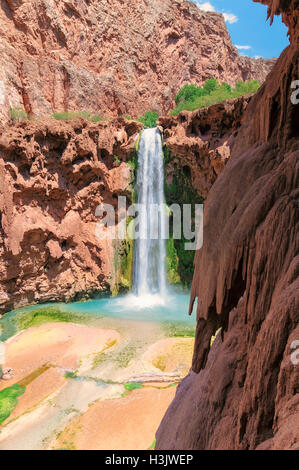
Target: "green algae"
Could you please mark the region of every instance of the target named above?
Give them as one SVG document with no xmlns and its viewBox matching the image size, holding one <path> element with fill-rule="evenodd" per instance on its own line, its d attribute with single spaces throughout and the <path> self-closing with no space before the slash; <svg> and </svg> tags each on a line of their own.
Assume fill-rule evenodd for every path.
<svg viewBox="0 0 299 470">
<path fill-rule="evenodd" d="M 10 416 L 16 407 L 18 403 L 18 397 L 24 394 L 26 388 L 25 386 L 21 386 L 18 384 L 14 385 L 0 391 L 0 425 Z"/>
<path fill-rule="evenodd" d="M 124 386 L 125 390 L 129 391 L 133 391 L 134 390 L 143 388 L 143 384 L 140 382 L 127 382 L 129 383 L 125 383 Z"/>
</svg>

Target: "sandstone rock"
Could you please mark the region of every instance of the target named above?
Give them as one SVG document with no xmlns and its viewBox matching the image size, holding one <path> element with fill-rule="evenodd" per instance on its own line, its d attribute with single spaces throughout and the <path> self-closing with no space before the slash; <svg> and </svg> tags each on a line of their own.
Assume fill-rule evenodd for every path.
<svg viewBox="0 0 299 470">
<path fill-rule="evenodd" d="M 214 77 L 232 84 L 241 79 L 257 79 L 262 82 L 274 64 L 272 60 L 259 60 L 240 57 L 232 43 L 222 15 L 218 13 L 202 12 L 193 3 L 183 0 L 100 0 L 83 1 L 27 0 L 2 0 L 0 8 L 0 119 L 7 122 L 9 108 L 24 108 L 28 114 L 37 116 L 50 115 L 53 111 L 72 110 L 85 110 L 111 116 L 129 114 L 135 117 L 147 110 L 153 109 L 161 114 L 167 112 L 174 106 L 173 98 L 183 84 L 190 82 L 201 84 L 208 78 Z"/>
<path fill-rule="evenodd" d="M 299 39 L 298 30 L 299 10 L 297 1 L 264 0 L 269 6 L 269 14 L 282 13 L 283 19 L 290 29 L 291 44 L 283 53 L 263 86 L 249 104 L 236 140 L 230 160 L 210 191 L 205 209 L 204 246 L 196 255 L 191 300 L 191 311 L 196 297 L 198 297 L 196 342 L 193 361 L 193 372 L 182 383 L 158 430 L 156 449 L 298 449 L 299 444 L 299 367 L 291 361 L 292 343 L 299 338 L 299 212 L 299 149 L 298 136 L 299 106 L 291 103 L 291 83 L 299 77 Z M 220 326 L 222 330 L 210 350 L 211 337 Z"/>
<path fill-rule="evenodd" d="M 3 368 L 2 371 L 2 376 L 0 376 L 0 380 L 4 380 L 7 381 L 12 379 L 13 377 L 14 379 L 15 374 L 14 370 L 10 368 Z"/>
<path fill-rule="evenodd" d="M 171 154 L 171 163 L 166 164 L 166 177 L 169 185 L 172 181 L 172 175 L 176 166 L 181 172 L 188 170 L 193 188 L 197 190 L 200 196 L 206 197 L 210 189 L 225 166 L 231 154 L 241 123 L 243 115 L 252 96 L 248 96 L 231 100 L 192 112 L 184 111 L 176 116 L 161 117 L 158 123 L 163 131 L 164 143 Z"/>
<path fill-rule="evenodd" d="M 134 149 L 135 140 L 143 126 L 138 122 L 116 119 L 108 122 L 90 123 L 83 120 L 64 122 L 51 120 L 36 122 L 24 122 L 8 128 L 0 135 L 0 209 L 1 213 L 0 236 L 0 313 L 29 303 L 44 302 L 51 300 L 69 300 L 111 290 L 116 281 L 114 269 L 115 247 L 112 240 L 98 240 L 95 232 L 98 219 L 95 215 L 96 207 L 103 202 L 116 206 L 118 194 L 131 197 L 132 170 L 126 163 Z M 114 156 L 118 157 L 117 163 Z"/>
<path fill-rule="evenodd" d="M 63 254 L 63 252 L 60 245 L 58 241 L 53 240 L 49 240 L 46 245 L 46 246 L 49 250 L 50 255 L 53 259 L 57 259 L 58 260 L 62 258 Z"/>
</svg>

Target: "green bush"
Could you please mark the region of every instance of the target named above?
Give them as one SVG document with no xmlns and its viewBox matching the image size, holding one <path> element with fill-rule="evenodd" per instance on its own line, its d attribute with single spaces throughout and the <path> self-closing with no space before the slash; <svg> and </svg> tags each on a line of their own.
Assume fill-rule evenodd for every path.
<svg viewBox="0 0 299 470">
<path fill-rule="evenodd" d="M 21 108 L 11 108 L 9 112 L 11 120 L 13 121 L 20 122 L 18 121 L 28 120 L 28 116 L 25 110 Z"/>
<path fill-rule="evenodd" d="M 145 125 L 144 126 L 148 128 L 152 128 L 156 127 L 158 118 L 158 114 L 155 112 L 151 111 L 147 111 L 144 115 L 139 117 L 137 120 L 138 121 Z"/>
<path fill-rule="evenodd" d="M 212 78 L 206 81 L 203 88 L 204 88 L 205 94 L 209 95 L 210 94 L 218 88 L 216 87 L 219 87 L 218 81 L 216 79 Z"/>
<path fill-rule="evenodd" d="M 241 95 L 245 94 L 256 93 L 256 92 L 259 88 L 262 85 L 256 80 L 249 80 L 251 81 L 242 82 L 244 81 L 239 81 L 236 83 L 235 90 L 233 90 L 233 93 Z"/>
<path fill-rule="evenodd" d="M 125 390 L 130 391 L 132 391 L 136 389 L 140 389 L 143 388 L 143 384 L 139 382 L 127 382 L 129 383 L 125 383 L 124 386 Z"/>
<path fill-rule="evenodd" d="M 185 110 L 192 111 L 219 103 L 229 99 L 236 98 L 248 94 L 256 93 L 260 86 L 261 86 L 259 82 L 255 80 L 251 80 L 246 82 L 240 81 L 236 83 L 235 88 L 232 89 L 226 82 L 219 85 L 216 79 L 208 79 L 203 88 L 192 85 L 185 85 L 174 98 L 178 106 L 169 113 L 172 115 L 176 115 Z"/>
<path fill-rule="evenodd" d="M 12 386 L 4 389 L 0 391 L 0 425 L 9 417 L 17 405 L 18 403 L 18 397 L 25 393 L 26 388 L 16 384 Z"/>
<path fill-rule="evenodd" d="M 104 121 L 107 119 L 97 114 L 93 115 L 93 114 L 87 111 L 63 111 L 61 112 L 57 112 L 53 113 L 51 117 L 56 120 L 71 120 L 79 118 L 81 118 L 94 122 Z"/>
<path fill-rule="evenodd" d="M 191 101 L 198 97 L 205 95 L 205 90 L 202 88 L 192 84 L 186 84 L 178 93 L 175 98 L 175 100 L 177 104 L 183 101 Z"/>
</svg>

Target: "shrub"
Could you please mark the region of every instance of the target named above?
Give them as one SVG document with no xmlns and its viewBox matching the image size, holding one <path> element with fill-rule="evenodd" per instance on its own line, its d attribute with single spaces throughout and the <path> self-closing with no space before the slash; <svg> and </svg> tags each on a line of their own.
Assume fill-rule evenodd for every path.
<svg viewBox="0 0 299 470">
<path fill-rule="evenodd" d="M 231 93 L 232 89 L 231 91 L 231 86 L 228 84 L 224 82 L 224 84 L 223 82 L 220 86 L 220 90 L 221 89 L 230 93 Z"/>
<path fill-rule="evenodd" d="M 9 112 L 11 120 L 17 122 L 23 121 L 24 120 L 28 120 L 28 116 L 25 110 L 21 108 L 11 108 Z"/>
<path fill-rule="evenodd" d="M 53 113 L 51 117 L 56 120 L 71 120 L 79 118 L 81 118 L 94 122 L 104 121 L 107 119 L 97 114 L 93 115 L 93 114 L 87 111 L 63 111 L 61 112 L 57 112 Z"/>
<path fill-rule="evenodd" d="M 130 391 L 132 391 L 136 389 L 140 389 L 143 388 L 143 384 L 139 382 L 127 382 L 129 383 L 125 383 L 124 386 L 125 390 Z"/>
<path fill-rule="evenodd" d="M 217 80 L 213 79 L 208 79 L 203 88 L 192 85 L 185 85 L 174 98 L 178 106 L 169 113 L 174 116 L 184 110 L 192 111 L 219 103 L 228 99 L 235 98 L 248 94 L 255 93 L 259 88 L 261 86 L 259 82 L 255 80 L 245 82 L 241 81 L 237 82 L 233 89 L 226 83 L 218 84 Z"/>
<path fill-rule="evenodd" d="M 158 114 L 155 112 L 151 111 L 147 111 L 144 115 L 139 117 L 137 120 L 138 121 L 145 125 L 144 126 L 148 128 L 152 128 L 156 127 L 158 118 Z"/>
<path fill-rule="evenodd" d="M 176 103 L 179 103 L 183 101 L 190 101 L 198 97 L 202 96 L 206 93 L 204 89 L 195 85 L 191 84 L 186 84 L 179 92 L 176 96 L 175 99 Z"/>
<path fill-rule="evenodd" d="M 242 81 L 238 81 L 236 84 L 235 88 L 234 93 L 241 94 L 239 95 L 254 93 L 258 90 L 261 85 L 260 84 L 257 80 L 252 80 L 244 82 Z"/>
<path fill-rule="evenodd" d="M 204 87 L 205 94 L 209 94 L 213 92 L 218 87 L 219 87 L 218 81 L 216 79 L 210 78 L 212 79 L 209 79 L 205 82 Z"/>
</svg>

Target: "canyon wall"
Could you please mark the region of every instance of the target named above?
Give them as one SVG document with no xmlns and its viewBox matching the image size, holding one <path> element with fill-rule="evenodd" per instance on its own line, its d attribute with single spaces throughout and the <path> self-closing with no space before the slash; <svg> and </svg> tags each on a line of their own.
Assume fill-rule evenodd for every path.
<svg viewBox="0 0 299 470">
<path fill-rule="evenodd" d="M 210 191 L 205 208 L 203 249 L 196 253 L 190 311 L 197 297 L 197 330 L 192 370 L 180 385 L 175 398 L 168 410 L 157 433 L 157 449 L 299 449 L 299 367 L 294 357 L 294 342 L 299 340 L 299 146 L 299 106 L 292 97 L 291 83 L 299 78 L 299 10 L 297 1 L 263 0 L 269 6 L 268 15 L 272 19 L 274 14 L 280 14 L 289 28 L 291 44 L 283 53 L 263 86 L 248 105 L 230 160 Z M 211 348 L 211 338 L 220 327 L 221 330 Z"/>
<path fill-rule="evenodd" d="M 68 301 L 130 288 L 131 277 L 132 245 L 129 240 L 99 240 L 96 236 L 96 207 L 103 203 L 113 204 L 117 212 L 117 196 L 126 196 L 129 204 L 132 199 L 133 184 L 135 176 L 138 136 L 143 127 L 142 123 L 121 118 L 93 123 L 80 119 L 69 121 L 59 121 L 49 119 L 36 121 L 25 121 L 7 126 L 0 132 L 0 314 L 24 305 L 52 301 Z M 244 112 L 251 97 L 243 97 L 193 112 L 184 112 L 177 116 L 160 118 L 159 126 L 162 133 L 165 157 L 165 189 L 168 204 L 201 202 L 228 161 L 238 134 Z M 193 251 L 189 253 L 192 257 L 182 260 L 171 248 L 178 262 L 176 272 L 172 274 L 171 282 L 179 282 L 190 283 L 192 278 Z"/>
<path fill-rule="evenodd" d="M 135 144 L 143 125 L 139 123 L 121 119 L 93 124 L 80 119 L 70 122 L 60 122 L 52 120 L 33 122 L 23 122 L 11 127 L 7 127 L 0 137 L 0 313 L 22 306 L 39 302 L 75 300 L 97 294 L 110 292 L 122 287 L 122 258 L 127 256 L 126 241 L 100 240 L 96 235 L 96 225 L 99 220 L 96 216 L 96 207 L 103 203 L 109 203 L 117 209 L 118 195 L 127 196 L 129 202 L 132 196 L 133 167 L 125 162 L 136 156 Z"/>
<path fill-rule="evenodd" d="M 189 178 L 192 186 L 197 192 L 199 196 L 206 198 L 209 191 L 229 159 L 241 124 L 244 113 L 252 97 L 248 95 L 240 98 L 228 100 L 218 104 L 192 112 L 184 111 L 176 116 L 166 116 L 159 119 L 158 124 L 163 134 L 163 142 L 167 149 L 167 157 L 165 161 L 165 174 L 167 186 L 172 184 L 175 174 L 179 178 L 184 174 Z"/>
<path fill-rule="evenodd" d="M 182 212 L 184 204 L 191 204 L 194 212 L 196 204 L 202 204 L 207 195 L 218 176 L 223 170 L 231 155 L 241 124 L 244 113 L 252 97 L 245 96 L 241 98 L 234 99 L 192 112 L 184 111 L 178 115 L 161 117 L 158 124 L 163 136 L 165 183 L 165 196 L 166 204 L 170 207 L 174 204 L 179 204 Z M 191 286 L 193 274 L 194 251 L 185 251 L 184 246 L 184 239 L 173 239 L 171 232 L 167 245 L 167 263 L 168 283 L 173 284 L 184 284 L 187 288 Z M 172 219 L 169 226 L 172 227 Z"/>
<path fill-rule="evenodd" d="M 201 84 L 207 79 L 213 77 L 232 84 L 239 80 L 256 79 L 263 82 L 275 61 L 240 57 L 231 40 L 222 14 L 200 11 L 193 3 L 183 0 L 83 0 L 0 0 L 0 119 L 7 122 L 10 109 L 21 108 L 29 114 L 36 116 L 50 115 L 53 111 L 74 110 L 84 110 L 110 116 L 129 114 L 135 118 L 147 110 L 154 110 L 160 114 L 167 113 L 174 105 L 173 98 L 183 84 L 190 82 Z"/>
</svg>

